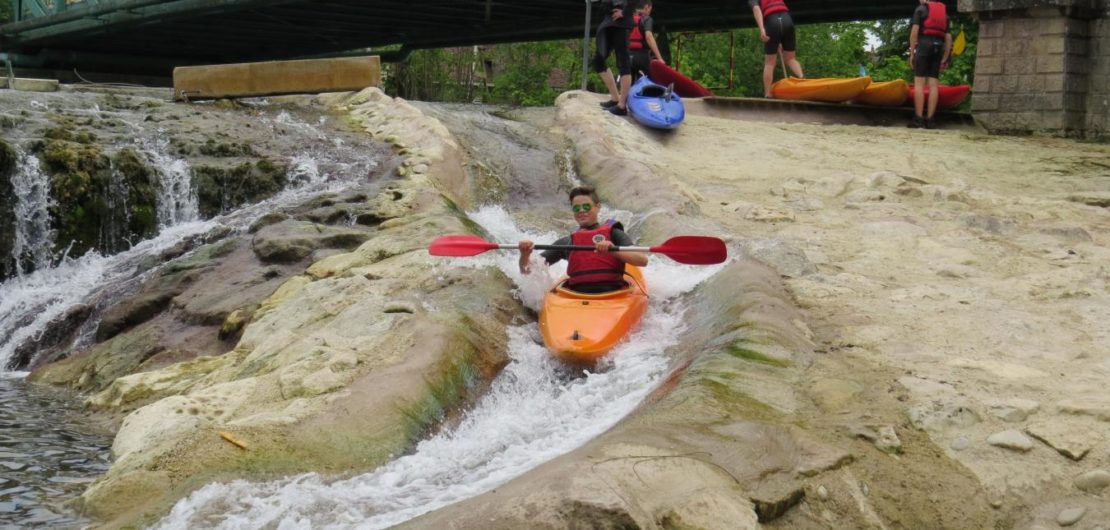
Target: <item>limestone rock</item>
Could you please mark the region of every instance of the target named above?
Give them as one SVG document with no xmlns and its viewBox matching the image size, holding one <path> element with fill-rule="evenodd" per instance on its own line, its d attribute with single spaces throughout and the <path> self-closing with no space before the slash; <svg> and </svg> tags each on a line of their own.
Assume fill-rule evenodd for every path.
<svg viewBox="0 0 1110 530">
<path fill-rule="evenodd" d="M 1066 509 L 1060 512 L 1056 520 L 1060 526 L 1070 526 L 1075 524 L 1081 520 L 1086 515 L 1087 509 L 1083 507 Z"/>
<path fill-rule="evenodd" d="M 1007 422 L 1021 422 L 1025 420 L 1039 409 L 1039 403 L 1026 399 L 1016 398 L 1008 400 L 995 402 L 988 404 L 988 413 L 992 416 Z"/>
<path fill-rule="evenodd" d="M 1110 402 L 1105 399 L 1068 399 L 1057 402 L 1057 409 L 1061 412 L 1070 414 L 1090 416 L 1106 422 L 1110 422 Z"/>
<path fill-rule="evenodd" d="M 1074 482 L 1077 488 L 1083 491 L 1097 494 L 1110 485 L 1110 471 L 1102 469 L 1097 469 L 1085 473 L 1077 477 Z"/>
<path fill-rule="evenodd" d="M 1074 422 L 1057 422 L 1044 422 L 1028 426 L 1025 430 L 1029 435 L 1045 443 L 1061 454 L 1073 460 L 1080 460 L 1095 446 L 1102 441 L 1102 434 L 1084 429 L 1082 425 Z"/>
<path fill-rule="evenodd" d="M 252 241 L 252 247 L 258 258 L 265 262 L 297 262 L 310 255 L 312 251 L 324 248 L 353 248 L 369 238 L 368 231 L 323 225 L 302 221 L 287 220 L 260 229 L 255 235 Z"/>
<path fill-rule="evenodd" d="M 1022 452 L 1027 452 L 1033 448 L 1033 441 L 1019 431 L 1015 430 L 1009 430 L 996 433 L 988 437 L 987 442 L 991 445 Z"/>
<path fill-rule="evenodd" d="M 795 220 L 795 214 L 791 211 L 765 206 L 754 206 L 744 217 L 745 219 L 758 222 L 791 222 Z"/>
<path fill-rule="evenodd" d="M 756 239 L 743 242 L 742 247 L 751 257 L 773 268 L 782 275 L 788 277 L 798 277 L 816 273 L 818 269 L 808 259 L 803 251 L 779 239 Z"/>
</svg>

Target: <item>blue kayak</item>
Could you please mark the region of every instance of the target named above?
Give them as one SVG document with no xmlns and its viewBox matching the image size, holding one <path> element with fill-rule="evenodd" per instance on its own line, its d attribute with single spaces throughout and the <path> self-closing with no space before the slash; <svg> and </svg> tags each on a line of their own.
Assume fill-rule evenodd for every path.
<svg viewBox="0 0 1110 530">
<path fill-rule="evenodd" d="M 631 88 L 628 101 L 628 110 L 638 122 L 648 127 L 662 129 L 673 129 L 682 123 L 685 115 L 684 106 L 680 98 L 671 88 L 656 84 L 646 76 L 642 76 Z"/>
</svg>

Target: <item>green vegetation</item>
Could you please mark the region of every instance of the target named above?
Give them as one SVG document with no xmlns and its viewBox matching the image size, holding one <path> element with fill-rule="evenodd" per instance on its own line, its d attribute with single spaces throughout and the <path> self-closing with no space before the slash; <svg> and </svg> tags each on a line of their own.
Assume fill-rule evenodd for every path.
<svg viewBox="0 0 1110 530">
<path fill-rule="evenodd" d="M 13 21 L 14 17 L 14 13 L 12 11 L 12 4 L 7 1 L 0 1 L 0 24 L 4 24 Z"/>
<path fill-rule="evenodd" d="M 728 353 L 733 356 L 738 358 L 779 367 L 789 367 L 793 365 L 789 360 L 785 360 L 772 357 L 766 355 L 747 347 L 744 342 L 739 341 L 729 346 Z"/>
<path fill-rule="evenodd" d="M 581 40 L 569 40 L 416 51 L 407 63 L 387 65 L 386 92 L 409 99 L 521 105 L 552 105 L 559 92 L 579 88 L 581 81 Z M 909 17 L 914 7 L 910 5 L 905 19 L 871 22 L 848 22 L 802 25 L 798 27 L 798 56 L 808 78 L 858 76 L 861 65 L 877 82 L 902 78 L 912 83 L 912 73 L 908 63 Z M 729 31 L 702 33 L 672 34 L 662 52 L 672 54 L 668 63 L 723 96 L 762 96 L 763 50 L 757 28 L 745 28 Z M 951 24 L 953 38 L 964 29 L 967 41 L 966 51 L 955 59 L 940 79 L 944 84 L 968 84 L 972 83 L 978 28 L 977 23 L 965 15 L 954 15 Z M 606 91 L 599 77 L 591 71 L 588 78 L 589 90 L 601 92 Z M 867 50 L 869 33 L 882 42 L 872 50 Z"/>
</svg>

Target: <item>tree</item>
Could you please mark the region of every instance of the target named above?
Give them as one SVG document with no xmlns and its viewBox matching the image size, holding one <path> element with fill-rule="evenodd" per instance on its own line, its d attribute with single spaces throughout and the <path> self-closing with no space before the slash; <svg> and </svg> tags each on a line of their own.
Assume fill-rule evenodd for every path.
<svg viewBox="0 0 1110 530">
<path fill-rule="evenodd" d="M 0 24 L 3 24 L 11 22 L 14 20 L 11 3 L 5 0 L 0 0 Z"/>
</svg>

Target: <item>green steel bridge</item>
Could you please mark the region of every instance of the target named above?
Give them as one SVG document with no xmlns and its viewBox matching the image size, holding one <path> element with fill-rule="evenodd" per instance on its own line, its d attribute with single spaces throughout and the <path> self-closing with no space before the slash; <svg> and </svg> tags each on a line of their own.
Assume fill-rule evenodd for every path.
<svg viewBox="0 0 1110 530">
<path fill-rule="evenodd" d="M 587 21 L 594 25 L 601 17 L 599 4 L 584 0 L 0 0 L 11 3 L 15 21 L 0 27 L 0 60 L 24 68 L 80 69 L 168 75 L 174 66 L 297 58 L 341 54 L 345 52 L 399 46 L 401 51 L 383 55 L 385 60 L 403 58 L 409 50 L 481 44 L 583 38 Z M 746 0 L 656 0 L 654 15 L 662 32 L 721 30 L 755 25 Z M 789 0 L 796 23 L 908 18 L 917 3 L 911 0 Z M 947 0 L 953 13 L 956 0 Z"/>
</svg>

